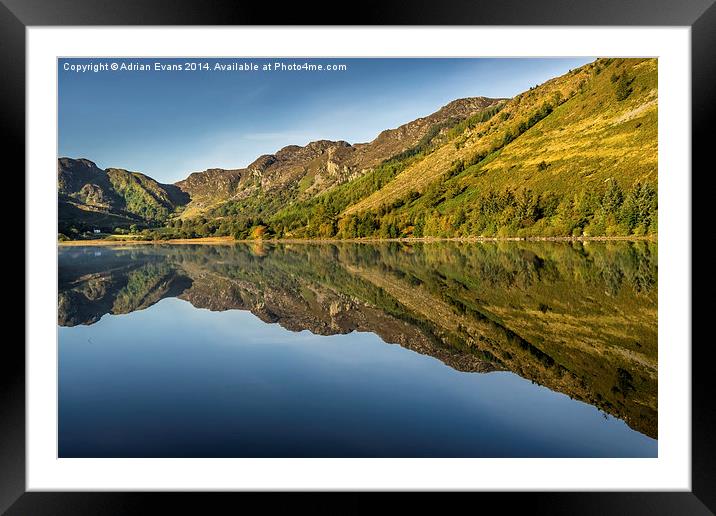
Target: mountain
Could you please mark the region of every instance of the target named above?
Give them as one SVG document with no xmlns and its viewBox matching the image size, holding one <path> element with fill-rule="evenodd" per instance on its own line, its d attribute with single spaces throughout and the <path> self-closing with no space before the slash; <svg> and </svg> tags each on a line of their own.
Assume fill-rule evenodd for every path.
<svg viewBox="0 0 716 516">
<path fill-rule="evenodd" d="M 295 145 L 284 147 L 274 154 L 261 156 L 244 169 L 227 170 L 223 169 L 211 169 L 190 174 L 188 178 L 175 184 L 191 196 L 191 201 L 181 218 L 188 219 L 226 203 L 247 203 L 253 200 L 264 204 L 268 201 L 277 208 L 297 199 L 308 199 L 328 190 L 332 187 L 363 175 L 366 171 L 392 157 L 421 145 L 425 146 L 435 139 L 444 131 L 475 113 L 499 104 L 502 100 L 482 97 L 455 100 L 429 116 L 417 119 L 394 129 L 385 130 L 369 143 L 352 145 L 344 141 L 319 140 L 302 147 Z"/>
<path fill-rule="evenodd" d="M 284 208 L 267 221 L 274 232 L 295 237 L 322 235 L 321 228 L 337 237 L 472 236 L 544 236 L 657 234 L 657 63 L 655 59 L 601 59 L 533 88 L 503 103 L 498 114 L 455 126 L 440 143 L 413 159 L 395 162 L 387 173 L 379 170 L 336 189 L 317 199 Z"/>
<path fill-rule="evenodd" d="M 83 159 L 59 158 L 58 163 L 58 191 L 60 232 L 65 227 L 77 225 L 102 229 L 110 231 L 118 226 L 135 224 L 162 223 L 180 206 L 185 205 L 189 200 L 189 196 L 174 185 L 161 184 L 143 174 L 115 168 L 100 169 L 91 161 Z"/>
<path fill-rule="evenodd" d="M 60 193 L 61 202 L 95 215 L 99 210 L 109 226 L 127 227 L 139 217 L 148 226 L 165 226 L 141 232 L 145 238 L 188 238 L 211 235 L 250 238 L 462 237 L 649 235 L 657 234 L 658 106 L 657 59 L 599 59 L 506 100 L 478 97 L 456 100 L 430 115 L 379 134 L 373 141 L 363 144 L 322 140 L 301 147 L 293 145 L 260 157 L 244 169 L 211 169 L 194 173 L 173 185 L 161 185 L 140 174 L 123 171 L 125 178 L 132 176 L 131 189 L 113 186 L 118 182 L 130 182 L 116 178 L 108 188 L 79 172 Z M 78 212 L 65 210 L 64 220 L 69 226 Z"/>
<path fill-rule="evenodd" d="M 395 129 L 385 130 L 369 143 L 352 145 L 344 141 L 317 140 L 302 147 L 295 145 L 284 147 L 274 154 L 261 156 L 244 169 L 210 169 L 194 173 L 173 185 L 160 184 L 144 174 L 117 168 L 99 169 L 91 160 L 62 157 L 58 161 L 58 193 L 60 204 L 60 233 L 95 228 L 110 231 L 117 227 L 127 228 L 131 225 L 156 226 L 164 223 L 174 215 L 183 220 L 190 220 L 214 208 L 241 203 L 265 204 L 268 198 L 276 209 L 297 199 L 306 199 L 359 176 L 387 159 L 438 139 L 446 130 L 475 113 L 499 104 L 503 100 L 481 97 L 454 100 L 431 115 L 414 120 Z"/>
</svg>

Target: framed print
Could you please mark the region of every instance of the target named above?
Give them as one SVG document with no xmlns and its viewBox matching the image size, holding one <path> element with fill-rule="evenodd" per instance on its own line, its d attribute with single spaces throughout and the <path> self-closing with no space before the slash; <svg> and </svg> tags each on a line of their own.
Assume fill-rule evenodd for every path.
<svg viewBox="0 0 716 516">
<path fill-rule="evenodd" d="M 502 498 L 517 490 L 531 511 L 558 513 L 710 514 L 715 508 L 708 348 L 692 335 L 692 275 L 692 223 L 707 219 L 692 214 L 692 171 L 706 157 L 705 140 L 713 115 L 712 71 L 716 10 L 707 0 L 659 10 L 652 5 L 585 2 L 577 7 L 547 0 L 528 9 L 448 3 L 409 11 L 389 3 L 360 10 L 350 26 L 293 18 L 291 10 L 265 18 L 264 6 L 247 9 L 179 2 L 168 11 L 159 1 L 118 9 L 88 3 L 5 2 L 2 8 L 3 117 L 15 171 L 25 170 L 25 349 L 15 346 L 6 357 L 1 500 L 8 514 L 140 513 L 152 499 L 204 511 L 219 499 L 210 492 L 287 491 L 447 491 Z"/>
</svg>

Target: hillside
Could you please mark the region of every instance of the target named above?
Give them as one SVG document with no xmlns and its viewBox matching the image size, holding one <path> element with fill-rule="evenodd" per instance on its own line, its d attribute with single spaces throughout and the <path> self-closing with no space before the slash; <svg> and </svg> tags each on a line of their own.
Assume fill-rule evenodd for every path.
<svg viewBox="0 0 716 516">
<path fill-rule="evenodd" d="M 421 145 L 427 145 L 444 131 L 477 112 L 499 103 L 499 99 L 478 97 L 456 100 L 430 115 L 382 132 L 372 142 L 352 145 L 344 141 L 319 140 L 303 146 L 292 145 L 282 148 L 274 154 L 261 156 L 244 169 L 229 170 L 213 169 L 193 173 L 186 179 L 175 184 L 191 196 L 191 201 L 181 218 L 186 220 L 207 212 L 212 208 L 219 208 L 218 212 L 208 216 L 236 215 L 242 212 L 275 211 L 293 201 L 309 199 L 335 186 L 361 176 L 367 170 L 379 165 L 387 159 Z"/>
<path fill-rule="evenodd" d="M 136 224 L 144 225 L 149 224 L 158 225 L 166 221 L 178 207 L 188 202 L 189 197 L 176 186 L 161 184 L 143 174 L 122 169 L 110 168 L 103 170 L 87 159 L 59 158 L 58 163 L 58 193 L 59 231 L 99 229 L 107 231 L 111 231 L 118 227 Z"/>
<path fill-rule="evenodd" d="M 260 157 L 245 169 L 211 169 L 191 174 L 171 188 L 142 175 L 123 171 L 122 180 L 107 171 L 111 188 L 83 180 L 82 173 L 65 181 L 70 186 L 58 187 L 62 203 L 65 190 L 72 192 L 68 203 L 94 214 L 98 206 L 107 206 L 102 216 L 116 218 L 106 224 L 126 227 L 138 216 L 150 226 L 165 224 L 164 228 L 146 229 L 142 234 L 148 238 L 188 238 L 214 235 L 241 238 L 311 238 L 507 236 L 623 236 L 657 234 L 657 100 L 657 59 L 598 59 L 535 87 L 510 99 L 471 98 L 455 100 L 433 114 L 384 132 L 368 144 L 321 140 L 300 147 L 294 145 Z M 131 188 L 114 186 L 132 176 Z"/>
<path fill-rule="evenodd" d="M 656 233 L 657 137 L 657 60 L 619 60 L 603 59 L 536 87 L 506 102 L 498 115 L 460 131 L 451 131 L 451 138 L 441 146 L 408 163 L 395 163 L 401 173 L 361 198 L 336 211 L 336 194 L 303 205 L 304 225 L 291 225 L 288 230 L 296 236 L 311 232 L 310 215 L 322 210 L 339 237 L 382 236 L 519 236 L 620 235 Z M 272 219 L 279 232 L 288 212 L 294 221 L 299 207 L 290 207 Z"/>
</svg>

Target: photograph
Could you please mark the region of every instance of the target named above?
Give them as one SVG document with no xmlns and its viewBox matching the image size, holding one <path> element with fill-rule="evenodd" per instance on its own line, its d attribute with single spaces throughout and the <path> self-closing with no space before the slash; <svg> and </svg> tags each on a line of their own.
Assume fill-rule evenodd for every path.
<svg viewBox="0 0 716 516">
<path fill-rule="evenodd" d="M 659 57 L 598 55 L 570 57 L 57 57 L 57 457 L 71 458 L 658 458 L 658 275 Z"/>
</svg>

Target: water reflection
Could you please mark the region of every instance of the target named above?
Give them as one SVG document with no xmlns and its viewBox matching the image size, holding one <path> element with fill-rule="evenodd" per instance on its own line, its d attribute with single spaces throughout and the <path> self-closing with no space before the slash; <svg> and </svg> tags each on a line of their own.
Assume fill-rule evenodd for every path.
<svg viewBox="0 0 716 516">
<path fill-rule="evenodd" d="M 651 437 L 657 437 L 657 245 L 646 242 L 535 243 L 511 242 L 507 243 L 343 244 L 267 244 L 220 246 L 184 245 L 175 246 L 63 247 L 59 253 L 59 325 L 66 327 L 95 324 L 104 314 L 125 314 L 150 307 L 162 299 L 175 297 L 211 311 L 248 310 L 262 320 L 295 332 L 306 330 L 321 336 L 371 331 L 385 341 L 436 358 L 456 370 L 468 372 L 509 371 L 531 381 L 590 404 L 626 422 L 632 428 Z"/>
</svg>

